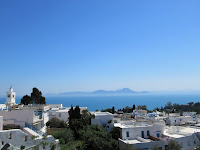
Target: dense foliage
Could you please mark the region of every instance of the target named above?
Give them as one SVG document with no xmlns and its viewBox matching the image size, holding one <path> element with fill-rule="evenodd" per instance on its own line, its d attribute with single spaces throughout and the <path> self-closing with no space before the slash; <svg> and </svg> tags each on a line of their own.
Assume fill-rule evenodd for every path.
<svg viewBox="0 0 200 150">
<path fill-rule="evenodd" d="M 200 147 L 198 145 L 195 150 L 200 150 Z"/>
<path fill-rule="evenodd" d="M 116 112 L 115 109 L 114 105 L 112 108 L 105 109 L 103 110 L 102 108 L 101 112 L 109 112 L 113 114 Z"/>
<path fill-rule="evenodd" d="M 67 126 L 65 122 L 56 118 L 53 118 L 46 123 L 47 127 L 54 128 L 66 128 Z"/>
<path fill-rule="evenodd" d="M 191 102 L 185 105 L 181 104 L 175 104 L 177 103 L 171 104 L 173 103 L 169 102 L 164 106 L 166 107 L 162 107 L 158 108 L 158 107 L 153 110 L 155 110 L 169 112 L 173 112 L 171 113 L 177 112 L 181 112 L 179 113 L 184 112 L 188 112 L 186 111 L 191 112 L 198 112 L 196 113 L 200 114 L 200 102 L 195 103 Z"/>
<path fill-rule="evenodd" d="M 181 150 L 181 146 L 180 145 L 177 141 L 173 140 L 171 140 L 168 142 L 168 146 L 167 144 L 166 150 Z"/>
<path fill-rule="evenodd" d="M 83 130 L 80 130 L 79 134 L 81 135 L 80 138 L 80 140 L 84 141 L 84 142 L 86 145 L 86 149 L 89 150 L 106 150 L 104 149 L 113 150 L 117 150 L 118 148 L 117 140 L 113 139 L 110 133 L 109 135 L 105 129 L 100 127 L 97 125 L 87 125 L 89 126 L 84 126 Z"/>
<path fill-rule="evenodd" d="M 31 96 L 26 95 L 22 97 L 24 98 L 21 99 L 21 104 L 27 105 L 30 104 L 46 104 L 46 102 L 45 97 L 42 96 L 42 92 L 37 89 L 38 88 L 33 88 L 31 95 Z"/>
<path fill-rule="evenodd" d="M 60 140 L 61 150 L 103 150 L 108 149 L 113 150 L 117 150 L 118 148 L 119 129 L 118 128 L 114 129 L 109 134 L 104 128 L 97 126 L 99 125 L 91 125 L 91 120 L 93 117 L 88 110 L 83 110 L 80 114 L 80 109 L 77 105 L 74 109 L 72 106 L 68 113 L 70 114 L 69 115 L 68 126 L 61 129 L 57 129 L 51 133 L 54 137 Z"/>
<path fill-rule="evenodd" d="M 127 106 L 125 107 L 126 108 L 118 109 L 118 111 L 122 111 L 124 113 L 132 113 L 134 109 L 135 111 L 136 107 L 134 104 L 132 107 Z M 116 112 L 114 106 L 112 108 L 102 109 L 101 112 L 109 112 L 114 114 Z M 149 111 L 146 106 L 147 105 L 138 105 L 137 108 L 138 109 L 148 110 Z"/>
</svg>

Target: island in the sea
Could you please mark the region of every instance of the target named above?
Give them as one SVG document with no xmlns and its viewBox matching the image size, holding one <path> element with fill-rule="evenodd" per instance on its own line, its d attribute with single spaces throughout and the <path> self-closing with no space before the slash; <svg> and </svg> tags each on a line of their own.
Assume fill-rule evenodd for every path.
<svg viewBox="0 0 200 150">
<path fill-rule="evenodd" d="M 98 90 L 90 92 L 67 92 L 59 93 L 58 96 L 117 96 L 121 95 L 122 96 L 127 95 L 125 96 L 129 95 L 142 94 L 146 94 L 150 92 L 146 91 L 134 91 L 128 88 L 123 88 L 121 89 L 109 91 L 105 90 Z"/>
</svg>

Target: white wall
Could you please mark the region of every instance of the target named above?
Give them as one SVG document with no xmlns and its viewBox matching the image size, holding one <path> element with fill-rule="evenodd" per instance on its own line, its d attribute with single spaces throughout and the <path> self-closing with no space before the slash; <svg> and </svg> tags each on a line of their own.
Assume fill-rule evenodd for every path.
<svg viewBox="0 0 200 150">
<path fill-rule="evenodd" d="M 0 116 L 3 116 L 4 121 L 13 120 L 16 122 L 26 122 L 30 124 L 33 122 L 34 115 L 34 111 L 32 110 L 14 110 L 10 111 L 0 110 Z"/>
<path fill-rule="evenodd" d="M 64 106 L 61 104 L 49 104 L 49 107 L 52 108 L 62 108 Z"/>
<path fill-rule="evenodd" d="M 108 124 L 108 121 L 113 120 L 113 114 L 109 113 L 105 112 L 107 113 L 101 112 L 98 113 L 99 112 L 94 113 L 95 117 L 96 118 L 92 119 L 92 123 L 93 125 L 94 123 L 93 122 L 97 122 L 93 120 L 99 120 L 98 121 L 99 123 L 103 125 L 104 124 Z"/>
<path fill-rule="evenodd" d="M 131 140 L 135 139 L 139 136 L 140 137 L 142 137 L 142 131 L 144 131 L 144 138 L 150 138 L 147 135 L 147 131 L 149 131 L 149 134 L 152 136 L 157 137 L 157 133 L 159 133 L 161 137 L 162 133 L 163 135 L 164 129 L 164 125 L 162 124 L 158 124 L 160 123 L 156 124 L 155 122 L 155 124 L 148 126 L 143 126 L 139 127 L 141 126 L 131 127 L 123 128 L 121 129 L 122 133 L 121 132 L 122 137 L 120 137 L 124 140 L 126 139 Z M 129 137 L 127 137 L 127 132 L 129 133 Z"/>
<path fill-rule="evenodd" d="M 0 116 L 0 131 L 4 130 L 3 129 L 3 116 Z"/>
<path fill-rule="evenodd" d="M 45 150 L 49 150 L 50 148 L 50 143 L 55 143 L 56 143 L 55 139 L 51 136 L 48 136 L 46 140 L 45 140 L 41 138 L 37 139 L 32 139 L 31 136 L 30 136 L 22 131 L 23 130 L 18 129 L 14 129 L 12 130 L 5 130 L 0 132 L 0 148 L 2 148 L 6 143 L 10 143 L 11 144 L 17 149 L 18 148 L 16 147 L 21 148 L 19 147 L 23 145 L 23 146 L 28 147 L 36 145 L 40 145 L 39 149 L 41 150 L 43 149 L 41 144 L 40 143 L 41 141 L 45 141 L 45 142 L 49 143 L 46 147 Z M 9 140 L 9 138 L 11 134 L 11 138 Z M 28 138 L 27 139 L 27 140 L 24 139 Z"/>
<path fill-rule="evenodd" d="M 184 124 L 189 121 L 193 121 L 194 120 L 192 116 L 183 116 L 177 117 L 169 116 L 168 121 L 169 124 L 172 125 L 179 125 Z"/>
<path fill-rule="evenodd" d="M 133 144 L 127 144 L 130 145 L 133 149 L 137 149 L 138 148 L 142 150 L 151 150 L 151 147 L 152 149 L 155 145 L 156 146 L 160 148 L 162 149 L 160 150 L 165 150 L 165 142 L 163 141 L 154 141 L 150 142 L 146 142 Z M 119 142 L 119 148 L 120 150 L 124 148 L 123 147 L 126 145 L 125 141 L 124 141 L 120 139 L 118 140 Z"/>
<path fill-rule="evenodd" d="M 172 138 L 172 139 L 177 141 L 181 146 L 181 150 L 192 150 L 197 147 L 200 143 L 199 144 L 199 139 L 197 138 L 195 134 L 193 134 L 191 135 L 178 138 Z"/>
<path fill-rule="evenodd" d="M 68 111 L 57 111 L 56 114 L 56 118 L 57 118 L 66 122 L 68 121 L 69 116 Z"/>
</svg>

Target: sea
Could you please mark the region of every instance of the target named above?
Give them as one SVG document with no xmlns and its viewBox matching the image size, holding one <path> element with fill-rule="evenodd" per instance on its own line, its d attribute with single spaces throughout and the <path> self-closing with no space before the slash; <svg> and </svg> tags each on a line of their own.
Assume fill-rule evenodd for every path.
<svg viewBox="0 0 200 150">
<path fill-rule="evenodd" d="M 83 107 L 87 107 L 89 111 L 101 110 L 104 109 L 111 108 L 114 106 L 116 110 L 121 109 L 127 106 L 132 107 L 134 103 L 136 106 L 141 105 L 146 105 L 149 110 L 153 110 L 154 108 L 163 106 L 164 107 L 167 103 L 168 102 L 182 104 L 186 104 L 190 102 L 200 102 L 200 94 L 191 94 L 171 95 L 164 95 L 166 94 L 158 95 L 148 95 L 143 94 L 143 95 L 122 96 L 67 96 L 63 97 L 59 96 L 46 96 L 46 100 L 47 104 L 63 104 L 64 107 L 69 107 L 79 105 L 77 106 Z M 6 99 L 6 98 L 1 96 L 0 99 L 0 103 L 5 103 Z M 22 97 L 17 97 L 16 100 L 17 104 L 18 102 L 19 104 Z"/>
</svg>

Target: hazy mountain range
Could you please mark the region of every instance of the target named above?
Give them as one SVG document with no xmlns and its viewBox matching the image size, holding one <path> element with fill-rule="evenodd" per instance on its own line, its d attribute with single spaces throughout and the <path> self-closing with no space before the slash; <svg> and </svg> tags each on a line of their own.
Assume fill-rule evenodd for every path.
<svg viewBox="0 0 200 150">
<path fill-rule="evenodd" d="M 125 88 L 121 89 L 112 91 L 100 90 L 89 92 L 67 92 L 56 94 L 59 96 L 107 96 L 122 95 L 129 95 L 142 94 L 150 93 L 147 91 L 143 91 L 137 92 L 139 91 L 134 91 L 128 88 Z"/>
</svg>

